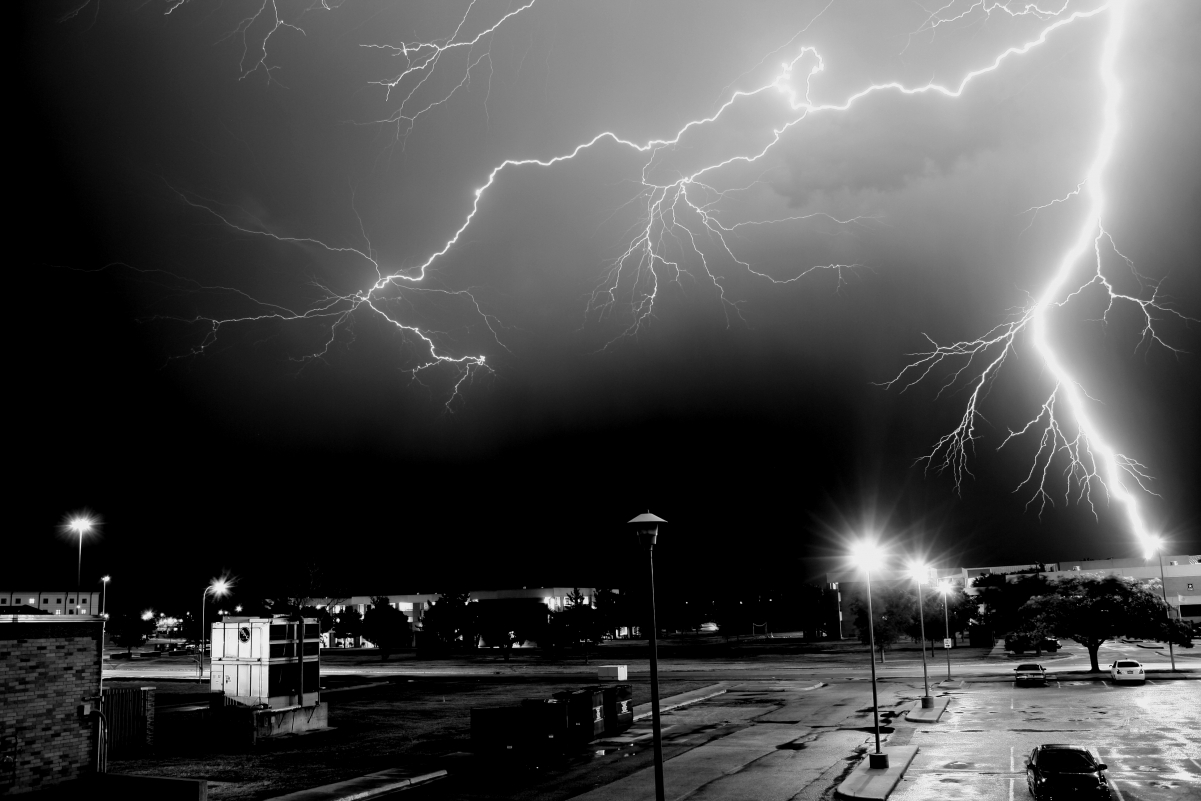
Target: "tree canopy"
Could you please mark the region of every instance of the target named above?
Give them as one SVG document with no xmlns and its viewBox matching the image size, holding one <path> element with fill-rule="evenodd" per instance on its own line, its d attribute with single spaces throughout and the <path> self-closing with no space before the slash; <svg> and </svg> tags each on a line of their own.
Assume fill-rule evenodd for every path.
<svg viewBox="0 0 1201 801">
<path fill-rule="evenodd" d="M 392 650 L 408 645 L 411 631 L 408 616 L 397 608 L 392 606 L 387 596 L 375 596 L 362 621 L 362 635 L 381 649 L 381 659 L 387 659 Z"/>
<path fill-rule="evenodd" d="M 1169 608 L 1152 585 L 1128 578 L 1084 574 L 1064 577 L 1048 585 L 1046 593 L 1031 598 L 1019 609 L 1018 622 L 1023 630 L 1071 639 L 1084 646 L 1089 652 L 1092 672 L 1099 672 L 1098 650 L 1105 641 L 1119 637 L 1162 640 L 1186 647 L 1192 647 L 1191 629 L 1187 623 L 1167 617 Z"/>
<path fill-rule="evenodd" d="M 145 618 L 139 613 L 131 611 L 114 616 L 107 624 L 108 633 L 116 645 L 127 648 L 127 653 L 131 652 L 132 648 L 142 645 L 155 631 L 157 622 L 152 618 Z"/>
</svg>

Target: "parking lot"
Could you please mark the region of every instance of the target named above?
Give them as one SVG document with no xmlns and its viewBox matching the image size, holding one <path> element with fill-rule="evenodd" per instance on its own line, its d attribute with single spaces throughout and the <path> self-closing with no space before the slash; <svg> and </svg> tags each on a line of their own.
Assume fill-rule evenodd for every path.
<svg viewBox="0 0 1201 801">
<path fill-rule="evenodd" d="M 1001 799 L 1028 798 L 1023 760 L 1033 747 L 1042 743 L 1072 743 L 1094 748 L 1108 769 L 1116 801 L 1152 801 L 1201 798 L 1201 682 L 1148 680 L 1145 685 L 1115 685 L 1110 681 L 1056 681 L 1053 676 L 1047 687 L 1016 687 L 1003 683 L 978 683 L 954 694 L 954 701 L 938 724 L 898 728 L 890 743 L 919 745 L 919 753 L 891 799 L 895 801 L 926 801 L 930 799 Z"/>
</svg>

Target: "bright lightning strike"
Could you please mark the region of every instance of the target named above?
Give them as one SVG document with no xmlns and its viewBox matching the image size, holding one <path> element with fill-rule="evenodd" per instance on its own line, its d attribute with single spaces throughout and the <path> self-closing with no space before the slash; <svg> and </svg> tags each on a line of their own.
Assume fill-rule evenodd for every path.
<svg viewBox="0 0 1201 801">
<path fill-rule="evenodd" d="M 743 312 L 732 284 L 739 279 L 781 286 L 821 272 L 833 274 L 840 287 L 850 272 L 866 265 L 836 262 L 798 265 L 788 275 L 757 266 L 744 245 L 746 237 L 767 226 L 795 226 L 819 219 L 833 226 L 867 226 L 878 217 L 823 214 L 733 219 L 731 201 L 752 186 L 739 176 L 759 168 L 773 151 L 812 118 L 843 113 L 875 96 L 940 96 L 951 102 L 963 96 L 980 76 L 996 72 L 1042 46 L 1070 25 L 1104 25 L 1105 37 L 1096 71 L 1105 96 L 1102 121 L 1088 171 L 1059 197 L 1027 210 L 1031 215 L 1055 205 L 1084 203 L 1085 214 L 1039 293 L 1014 318 L 973 339 L 944 344 L 933 341 L 885 385 L 907 388 L 949 368 L 942 390 L 966 385 L 967 399 L 959 423 L 922 458 L 928 468 L 948 471 L 958 488 L 966 477 L 985 395 L 1021 341 L 1031 342 L 1054 385 L 1032 419 L 1004 441 L 1028 434 L 1040 436 L 1034 463 L 1017 490 L 1031 492 L 1030 503 L 1043 507 L 1057 494 L 1054 470 L 1066 461 L 1066 496 L 1091 504 L 1105 496 L 1121 503 L 1133 534 L 1144 540 L 1150 533 L 1134 490 L 1148 490 L 1149 472 L 1142 463 L 1114 448 L 1089 413 L 1092 400 L 1066 364 L 1048 328 L 1050 317 L 1090 286 L 1106 292 L 1109 306 L 1130 305 L 1143 315 L 1142 344 L 1170 347 L 1157 328 L 1167 318 L 1185 319 L 1118 249 L 1105 225 L 1105 176 L 1118 142 L 1121 87 L 1116 65 L 1125 30 L 1128 0 L 1110 0 L 1082 8 L 1068 0 L 1047 3 L 952 0 L 930 14 L 908 38 L 933 37 L 952 24 L 984 24 L 999 16 L 1028 18 L 1043 27 L 1024 42 L 989 54 L 951 83 L 871 82 L 831 102 L 816 102 L 814 88 L 828 67 L 819 49 L 801 42 L 808 24 L 775 53 L 791 48 L 774 73 L 750 87 L 729 92 L 710 115 L 695 117 L 668 135 L 640 141 L 613 130 L 601 131 L 554 155 L 510 157 L 495 164 L 464 202 L 464 212 L 437 247 L 415 265 L 391 266 L 374 250 L 360 219 L 361 245 L 333 245 L 316 238 L 283 234 L 245 210 L 177 189 L 179 200 L 236 233 L 355 260 L 369 267 L 376 280 L 346 293 L 314 281 L 315 301 L 302 308 L 284 307 L 226 286 L 193 288 L 237 295 L 253 310 L 235 317 L 198 316 L 188 321 L 205 331 L 193 352 L 204 353 L 228 329 L 267 322 L 294 324 L 312 321 L 324 327 L 323 343 L 301 360 L 322 359 L 358 315 L 371 315 L 393 328 L 420 352 L 411 371 L 416 378 L 435 368 L 452 372 L 448 409 L 475 374 L 492 369 L 482 352 L 465 352 L 452 337 L 413 311 L 424 297 L 460 304 L 478 319 L 496 347 L 504 349 L 504 327 L 474 287 L 450 288 L 440 270 L 444 257 L 462 244 L 496 186 L 515 171 L 554 168 L 604 144 L 622 149 L 636 161 L 638 180 L 624 210 L 636 219 L 585 300 L 586 318 L 618 320 L 617 335 L 605 347 L 637 333 L 654 318 L 663 285 L 688 279 L 711 286 L 729 321 Z M 474 81 L 492 82 L 492 41 L 499 30 L 533 14 L 548 0 L 526 0 L 493 17 L 472 0 L 443 38 L 360 44 L 398 62 L 388 77 L 370 81 L 388 112 L 364 124 L 388 127 L 401 148 L 422 119 L 439 111 Z M 242 45 L 238 76 L 279 80 L 269 52 L 278 36 L 304 36 L 307 15 L 336 9 L 326 2 L 312 2 L 289 16 L 277 0 L 257 0 L 254 9 L 227 34 Z M 1149 292 L 1120 292 L 1107 268 L 1114 258 Z M 171 0 L 167 15 L 189 0 Z"/>
</svg>

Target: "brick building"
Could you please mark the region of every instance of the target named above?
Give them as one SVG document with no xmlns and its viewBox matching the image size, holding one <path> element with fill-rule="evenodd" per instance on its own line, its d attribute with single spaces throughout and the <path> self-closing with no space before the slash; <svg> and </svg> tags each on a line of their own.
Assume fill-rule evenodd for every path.
<svg viewBox="0 0 1201 801">
<path fill-rule="evenodd" d="M 42 615 L 0 615 L 0 750 L 0 795 L 26 793 L 95 773 L 98 727 L 94 716 L 81 715 L 81 705 L 89 701 L 94 708 L 101 690 L 101 645 L 103 621 L 97 617 Z"/>
</svg>

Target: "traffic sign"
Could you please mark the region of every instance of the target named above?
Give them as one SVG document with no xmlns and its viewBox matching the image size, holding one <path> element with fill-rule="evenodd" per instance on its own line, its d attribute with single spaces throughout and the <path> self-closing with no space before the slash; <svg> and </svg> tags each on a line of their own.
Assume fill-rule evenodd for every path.
<svg viewBox="0 0 1201 801">
<path fill-rule="evenodd" d="M 949 649 L 953 647 L 952 640 L 951 638 L 943 638 L 943 649 Z"/>
</svg>

